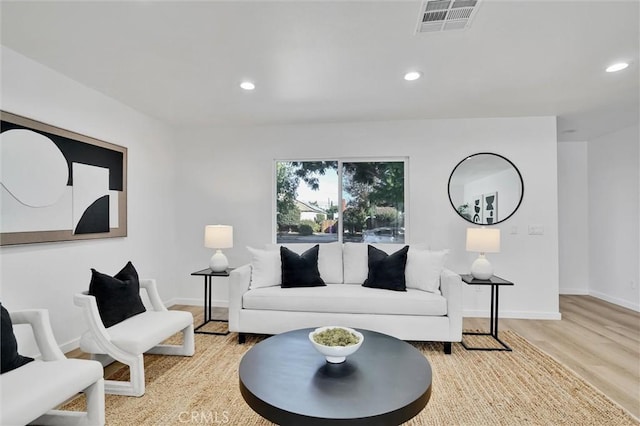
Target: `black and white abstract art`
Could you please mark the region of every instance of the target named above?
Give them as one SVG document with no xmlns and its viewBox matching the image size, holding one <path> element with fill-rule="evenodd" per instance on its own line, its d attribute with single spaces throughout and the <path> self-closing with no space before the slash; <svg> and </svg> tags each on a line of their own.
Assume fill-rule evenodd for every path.
<svg viewBox="0 0 640 426">
<path fill-rule="evenodd" d="M 483 207 L 482 205 L 483 213 L 483 219 L 485 224 L 494 224 L 498 221 L 497 210 L 497 204 L 498 206 L 497 197 L 497 192 L 491 192 L 493 193 L 483 194 Z"/>
<path fill-rule="evenodd" d="M 126 180 L 127 148 L 105 142 L 12 114 L 1 112 L 0 131 L 0 244 L 4 245 L 97 238 L 119 237 L 126 236 L 127 229 L 126 222 Z"/>
<path fill-rule="evenodd" d="M 481 224 L 485 222 L 483 222 L 483 199 L 482 194 L 478 196 L 474 197 L 471 204 L 472 220 L 475 223 Z"/>
<path fill-rule="evenodd" d="M 496 224 L 498 221 L 498 191 L 479 195 L 473 197 L 471 203 L 471 212 L 472 216 L 471 220 L 475 223 L 484 225 L 485 224 Z"/>
</svg>

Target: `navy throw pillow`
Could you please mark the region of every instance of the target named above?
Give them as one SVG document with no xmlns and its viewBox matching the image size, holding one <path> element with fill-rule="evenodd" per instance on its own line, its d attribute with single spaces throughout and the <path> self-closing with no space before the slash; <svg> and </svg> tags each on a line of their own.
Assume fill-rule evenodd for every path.
<svg viewBox="0 0 640 426">
<path fill-rule="evenodd" d="M 1 314 L 0 315 L 0 361 L 1 359 L 0 374 L 3 374 L 26 364 L 34 360 L 33 358 L 23 356 L 18 353 L 17 346 L 17 341 L 13 332 L 12 322 L 9 313 L 4 306 L 0 303 Z"/>
<path fill-rule="evenodd" d="M 409 247 L 408 245 L 390 255 L 368 244 L 368 276 L 363 285 L 364 287 L 387 289 L 397 291 L 406 291 L 405 269 Z"/>
<path fill-rule="evenodd" d="M 128 262 L 124 268 L 113 277 L 99 272 L 92 268 L 92 276 L 89 288 L 89 294 L 95 296 L 101 320 L 106 328 L 110 327 L 133 316 L 146 311 L 139 293 L 139 280 L 137 272 L 131 262 Z"/>
<path fill-rule="evenodd" d="M 311 248 L 300 255 L 282 246 L 280 248 L 281 259 L 282 281 L 281 288 L 326 286 L 320 275 L 318 265 L 319 244 Z"/>
</svg>

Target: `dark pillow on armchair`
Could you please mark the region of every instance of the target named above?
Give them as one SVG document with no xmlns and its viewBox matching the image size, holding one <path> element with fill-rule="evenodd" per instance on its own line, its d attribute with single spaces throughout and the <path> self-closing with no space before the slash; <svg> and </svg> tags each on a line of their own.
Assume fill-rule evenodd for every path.
<svg viewBox="0 0 640 426">
<path fill-rule="evenodd" d="M 363 285 L 364 287 L 387 289 L 397 291 L 406 291 L 405 269 L 409 245 L 403 248 L 390 255 L 370 245 L 368 247 L 368 276 Z"/>
<path fill-rule="evenodd" d="M 12 322 L 9 313 L 4 306 L 0 303 L 0 308 L 1 312 L 0 317 L 0 361 L 1 359 L 0 374 L 13 370 L 34 360 L 33 358 L 23 356 L 18 353 L 17 348 L 17 341 L 13 332 Z"/>
<path fill-rule="evenodd" d="M 319 245 L 316 245 L 300 255 L 282 246 L 280 248 L 281 259 L 282 281 L 281 288 L 326 286 L 320 275 L 318 265 L 318 261 Z"/>
<path fill-rule="evenodd" d="M 139 280 L 137 272 L 131 262 L 128 262 L 126 266 L 113 277 L 99 272 L 92 268 L 92 276 L 89 288 L 89 294 L 96 298 L 99 313 L 103 323 L 106 328 L 110 327 L 133 316 L 146 311 L 139 292 Z"/>
</svg>

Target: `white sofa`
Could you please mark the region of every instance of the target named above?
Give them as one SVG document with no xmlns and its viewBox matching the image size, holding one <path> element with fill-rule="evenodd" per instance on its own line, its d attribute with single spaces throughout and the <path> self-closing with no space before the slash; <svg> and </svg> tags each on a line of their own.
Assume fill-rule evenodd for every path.
<svg viewBox="0 0 640 426">
<path fill-rule="evenodd" d="M 441 266 L 425 261 L 424 253 L 429 251 L 419 246 L 410 247 L 406 266 L 407 292 L 365 287 L 361 285 L 367 277 L 368 265 L 367 243 L 327 243 L 319 245 L 318 266 L 321 277 L 327 285 L 317 287 L 283 288 L 279 285 L 253 286 L 256 273 L 264 274 L 264 264 L 257 264 L 255 254 L 251 264 L 247 264 L 233 270 L 230 275 L 229 306 L 229 331 L 239 332 L 239 343 L 244 341 L 244 333 L 267 334 L 276 334 L 295 329 L 331 325 L 340 325 L 377 331 L 405 340 L 443 342 L 445 353 L 451 353 L 451 342 L 460 342 L 462 335 L 462 283 L 459 275 Z M 409 284 L 423 277 L 435 280 L 433 291 L 426 291 Z M 371 244 L 389 254 L 405 246 L 401 244 Z M 313 244 L 291 244 L 285 246 L 300 254 Z M 274 259 L 279 259 L 278 245 L 269 245 L 263 252 L 274 250 Z"/>
</svg>

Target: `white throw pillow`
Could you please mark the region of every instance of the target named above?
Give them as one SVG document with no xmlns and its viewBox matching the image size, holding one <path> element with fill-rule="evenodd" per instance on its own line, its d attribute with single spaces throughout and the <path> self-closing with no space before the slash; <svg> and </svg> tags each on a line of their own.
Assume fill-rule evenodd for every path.
<svg viewBox="0 0 640 426">
<path fill-rule="evenodd" d="M 251 254 L 251 265 L 252 269 L 251 278 L 250 289 L 280 285 L 282 272 L 281 269 L 281 260 L 279 250 L 259 249 L 248 247 L 247 248 Z"/>
<path fill-rule="evenodd" d="M 406 287 L 439 294 L 440 276 L 445 264 L 449 250 L 442 250 L 436 251 L 426 250 L 422 250 L 410 247 L 407 256 L 407 261 L 405 269 L 405 273 Z"/>
<path fill-rule="evenodd" d="M 352 243 L 348 242 L 344 244 L 343 250 L 344 264 L 344 282 L 351 284 L 362 284 L 366 279 L 368 275 L 368 259 L 367 244 L 361 243 Z"/>
<path fill-rule="evenodd" d="M 342 244 L 335 242 L 331 243 L 305 243 L 283 244 L 270 244 L 266 245 L 267 249 L 277 250 L 279 254 L 279 247 L 283 246 L 296 253 L 301 254 L 316 245 L 319 245 L 318 260 L 318 268 L 320 276 L 325 283 L 343 283 L 343 263 Z"/>
</svg>

